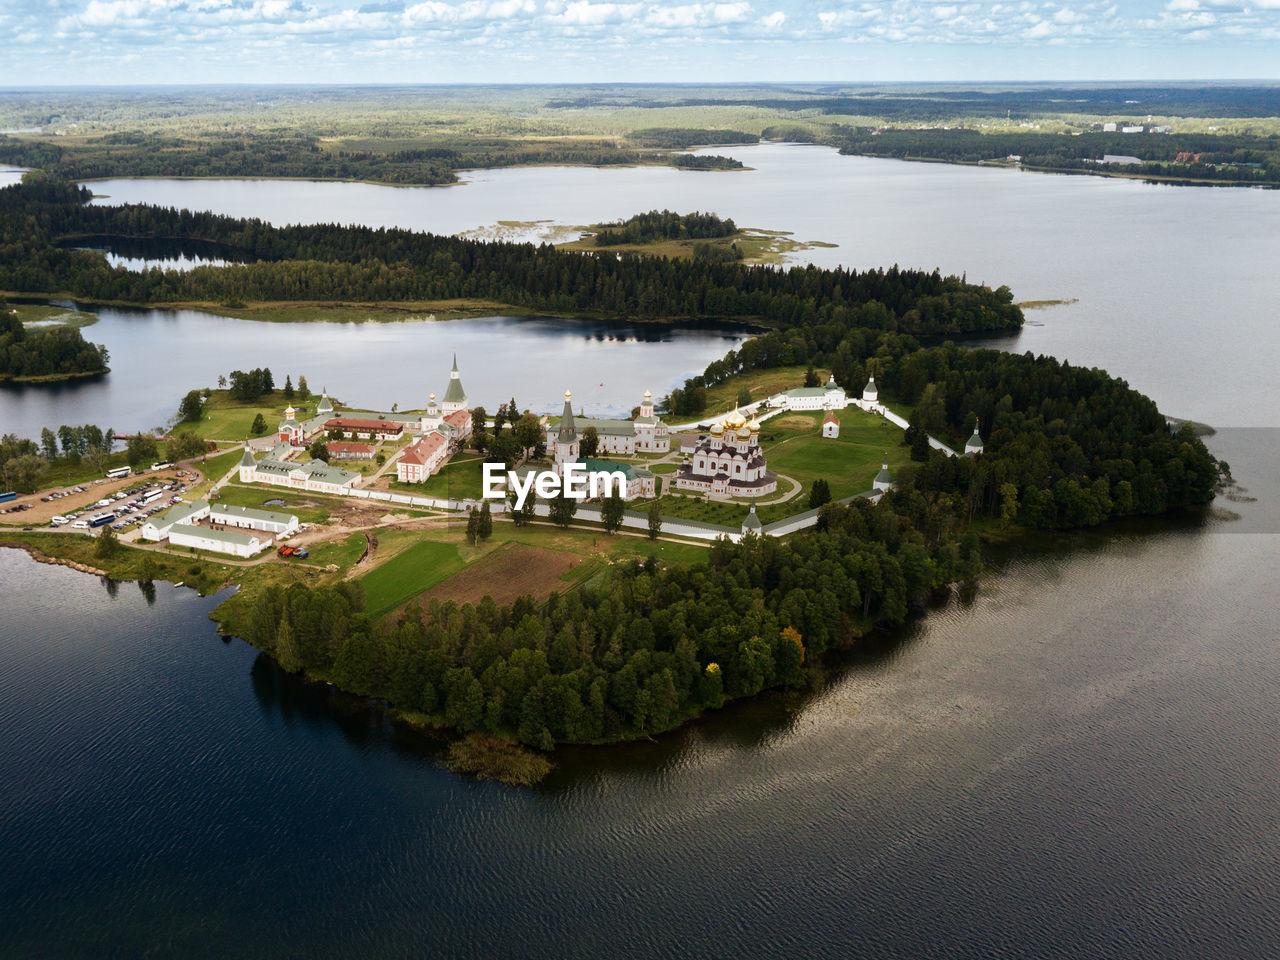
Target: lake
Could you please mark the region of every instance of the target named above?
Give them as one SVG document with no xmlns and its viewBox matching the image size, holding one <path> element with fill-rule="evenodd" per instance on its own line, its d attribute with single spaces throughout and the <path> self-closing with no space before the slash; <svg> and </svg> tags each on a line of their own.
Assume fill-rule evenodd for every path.
<svg viewBox="0 0 1280 960">
<path fill-rule="evenodd" d="M 722 176 L 654 169 L 485 171 L 463 188 L 362 193 L 370 220 L 435 216 L 442 231 L 531 218 L 586 222 L 654 207 L 714 209 L 742 222 L 842 244 L 811 256 L 867 266 L 898 261 L 1010 284 L 1020 298 L 1080 300 L 1029 314 L 1034 323 L 1001 345 L 1103 366 L 1155 397 L 1166 411 L 1222 427 L 1209 441 L 1257 501 L 1219 501 L 1238 517 L 1052 538 L 1041 549 L 1002 554 L 974 598 L 954 601 L 901 634 L 862 644 L 806 696 L 765 696 L 656 741 L 603 750 L 561 750 L 552 778 L 532 792 L 456 778 L 441 767 L 438 745 L 391 728 L 379 712 L 283 677 L 243 642 L 219 640 L 205 618 L 217 601 L 158 584 L 152 605 L 134 583 L 108 590 L 100 580 L 0 549 L 0 580 L 7 588 L 0 647 L 0 955 L 20 957 L 163 954 L 287 957 L 405 956 L 1051 958 L 1269 956 L 1280 933 L 1280 759 L 1275 572 L 1280 560 L 1275 311 L 1278 193 L 1155 187 L 1139 183 L 845 158 L 815 147 L 720 148 L 756 169 Z M 253 185 L 272 218 L 337 219 L 349 185 Z M 149 182 L 95 189 L 198 207 L 237 194 L 226 184 Z M 445 215 L 471 193 L 475 215 L 453 228 Z M 306 339 L 316 327 L 257 328 Z M 421 364 L 397 353 L 389 368 Z"/>
<path fill-rule="evenodd" d="M 359 407 L 381 410 L 425 408 L 430 392 L 443 396 L 455 350 L 463 383 L 472 403 L 493 410 L 514 396 L 521 406 L 542 412 L 560 409 L 566 387 L 591 410 L 628 414 L 647 389 L 660 396 L 721 357 L 745 337 L 740 327 L 676 331 L 658 324 L 630 324 L 553 318 L 493 317 L 447 321 L 340 323 L 273 323 L 224 317 L 198 311 L 84 307 L 96 311 L 100 321 L 82 330 L 86 338 L 109 348 L 111 372 L 105 377 L 48 385 L 0 385 L 0 430 L 38 438 L 42 426 L 92 423 L 126 432 L 166 425 L 188 389 L 217 386 L 217 378 L 235 369 L 270 367 L 278 382 L 304 374 L 313 392 L 327 387 L 333 397 Z"/>
</svg>

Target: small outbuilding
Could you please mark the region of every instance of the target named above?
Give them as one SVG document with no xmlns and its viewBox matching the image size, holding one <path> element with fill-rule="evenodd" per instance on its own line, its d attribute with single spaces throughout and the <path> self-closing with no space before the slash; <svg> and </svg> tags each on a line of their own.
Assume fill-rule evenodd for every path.
<svg viewBox="0 0 1280 960">
<path fill-rule="evenodd" d="M 839 438 L 840 422 L 838 417 L 834 411 L 828 410 L 824 417 L 822 425 L 822 436 L 825 438 Z"/>
</svg>

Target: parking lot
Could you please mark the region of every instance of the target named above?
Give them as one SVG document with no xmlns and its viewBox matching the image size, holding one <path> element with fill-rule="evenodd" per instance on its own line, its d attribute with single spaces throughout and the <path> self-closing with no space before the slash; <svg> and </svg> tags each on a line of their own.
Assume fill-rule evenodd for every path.
<svg viewBox="0 0 1280 960">
<path fill-rule="evenodd" d="M 49 489 L 22 496 L 4 506 L 5 513 L 0 514 L 0 523 L 14 526 L 87 532 L 90 519 L 105 514 L 114 516 L 109 523 L 119 532 L 127 534 L 153 516 L 181 501 L 188 487 L 200 482 L 202 475 L 190 469 L 170 468 L 159 472 L 143 471 L 120 479 L 103 479 L 74 486 Z M 56 517 L 62 522 L 54 523 Z"/>
</svg>

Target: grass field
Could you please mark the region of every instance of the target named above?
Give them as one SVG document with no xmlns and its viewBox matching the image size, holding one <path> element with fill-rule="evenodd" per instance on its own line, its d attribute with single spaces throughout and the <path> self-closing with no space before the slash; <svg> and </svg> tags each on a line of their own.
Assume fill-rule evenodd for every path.
<svg viewBox="0 0 1280 960">
<path fill-rule="evenodd" d="M 41 304 L 10 303 L 9 307 L 18 317 L 24 325 L 28 325 L 28 331 L 33 332 L 55 326 L 68 326 L 80 328 L 90 326 L 98 321 L 97 315 L 90 312 L 71 310 L 63 307 Z"/>
<path fill-rule="evenodd" d="M 745 386 L 750 393 L 752 403 L 780 392 L 802 386 L 807 368 L 800 366 L 763 369 L 734 377 L 707 389 L 707 409 L 703 416 L 710 417 L 732 410 L 737 403 L 740 392 Z M 829 371 L 817 371 L 824 383 Z"/>
<path fill-rule="evenodd" d="M 468 498 L 477 499 L 483 494 L 482 466 L 486 459 L 475 453 L 459 453 L 452 458 L 424 483 L 403 483 L 393 480 L 390 485 L 391 489 L 416 495 L 437 498 L 462 499 Z"/>
<path fill-rule="evenodd" d="M 802 496 L 803 508 L 807 508 L 807 492 L 813 481 L 820 478 L 827 479 L 834 500 L 868 490 L 886 455 L 892 471 L 909 462 L 909 450 L 901 444 L 903 431 L 883 420 L 855 408 L 847 408 L 837 412 L 840 422 L 840 437 L 833 439 L 820 437 L 820 430 L 823 414 L 819 412 L 791 413 L 784 414 L 762 425 L 761 435 L 770 469 L 792 477 L 801 483 L 806 495 Z"/>
<path fill-rule="evenodd" d="M 309 547 L 310 562 L 320 566 L 336 565 L 341 572 L 350 569 L 365 551 L 367 543 L 365 533 L 357 532 L 348 535 L 344 538 L 326 541 Z"/>
<path fill-rule="evenodd" d="M 423 540 L 404 550 L 359 579 L 366 592 L 366 611 L 371 618 L 381 616 L 439 583 L 463 567 L 464 561 L 459 547 L 453 544 Z"/>
<path fill-rule="evenodd" d="M 219 492 L 218 501 L 230 505 L 281 511 L 297 515 L 300 521 L 308 523 L 322 523 L 329 519 L 333 508 L 338 504 L 338 498 L 330 498 L 320 494 L 302 493 L 279 487 L 264 485 L 247 486 L 231 483 L 223 487 Z M 266 500 L 284 500 L 283 506 L 278 504 L 267 505 Z"/>
</svg>

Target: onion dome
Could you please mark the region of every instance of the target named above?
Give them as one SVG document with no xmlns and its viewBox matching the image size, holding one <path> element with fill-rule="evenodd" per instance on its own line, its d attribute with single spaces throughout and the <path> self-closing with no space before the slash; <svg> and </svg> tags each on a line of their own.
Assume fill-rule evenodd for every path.
<svg viewBox="0 0 1280 960">
<path fill-rule="evenodd" d="M 724 432 L 724 426 L 719 422 L 715 422 L 710 428 L 710 433 L 715 436 L 721 436 Z"/>
<path fill-rule="evenodd" d="M 755 434 L 759 433 L 760 429 L 760 425 L 757 419 L 753 417 L 748 426 L 751 433 Z"/>
</svg>

